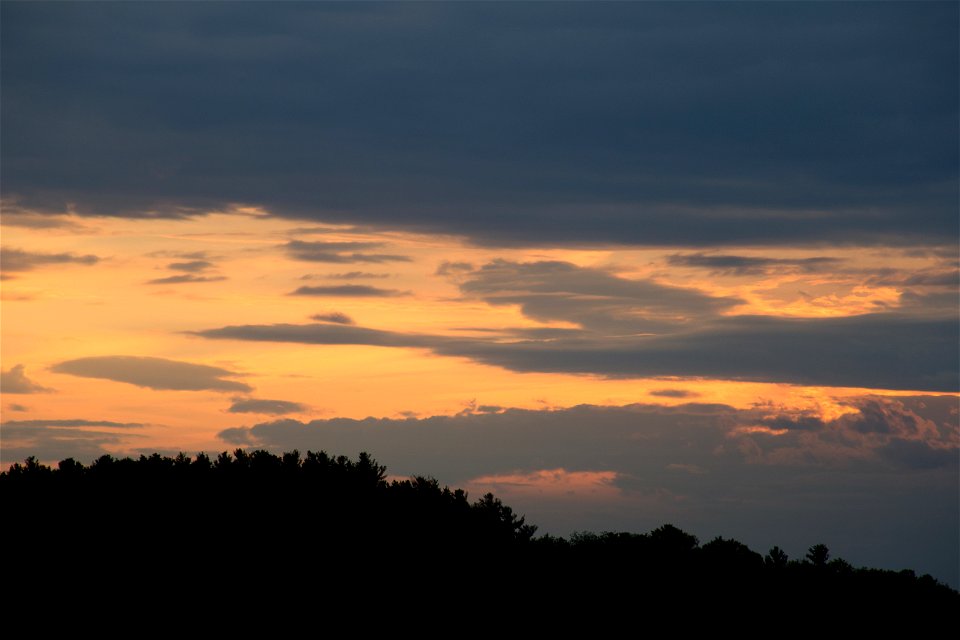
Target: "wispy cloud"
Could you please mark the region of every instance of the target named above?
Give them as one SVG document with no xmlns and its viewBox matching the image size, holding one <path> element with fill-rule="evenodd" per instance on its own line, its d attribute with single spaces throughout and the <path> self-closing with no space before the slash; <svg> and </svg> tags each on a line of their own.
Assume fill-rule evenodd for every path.
<svg viewBox="0 0 960 640">
<path fill-rule="evenodd" d="M 822 256 L 796 259 L 792 259 L 716 254 L 693 253 L 695 254 L 675 254 L 668 257 L 667 261 L 669 265 L 704 269 L 715 274 L 745 276 L 751 276 L 775 273 L 817 273 L 836 269 L 845 261 L 839 258 Z"/>
<path fill-rule="evenodd" d="M 0 269 L 5 272 L 19 272 L 30 271 L 36 268 L 51 265 L 63 265 L 67 264 L 92 265 L 97 263 L 102 259 L 94 255 L 78 255 L 71 253 L 35 253 L 12 248 L 3 248 L 0 252 Z"/>
<path fill-rule="evenodd" d="M 362 253 L 358 251 L 383 246 L 383 243 L 375 242 L 319 242 L 291 241 L 284 246 L 289 256 L 296 260 L 337 264 L 365 263 L 407 262 L 411 260 L 408 256 L 389 254 Z"/>
<path fill-rule="evenodd" d="M 222 281 L 228 279 L 224 276 L 197 276 L 189 274 L 178 275 L 149 280 L 146 284 L 156 285 L 171 284 L 196 283 L 201 283 Z"/>
</svg>

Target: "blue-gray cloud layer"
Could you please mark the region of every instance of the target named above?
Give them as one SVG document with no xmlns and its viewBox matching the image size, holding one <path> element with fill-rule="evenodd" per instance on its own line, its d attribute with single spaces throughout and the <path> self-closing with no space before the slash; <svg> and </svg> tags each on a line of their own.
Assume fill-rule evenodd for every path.
<svg viewBox="0 0 960 640">
<path fill-rule="evenodd" d="M 460 233 L 495 244 L 598 242 L 700 246 L 736 243 L 953 243 L 957 234 L 958 134 L 958 5 L 954 3 L 246 3 L 4 3 L 2 10 L 3 112 L 2 176 L 5 194 L 23 206 L 61 212 L 69 202 L 81 213 L 135 216 L 188 216 L 193 208 L 248 203 L 291 217 Z"/>
<path fill-rule="evenodd" d="M 644 530 L 669 520 L 694 531 L 723 532 L 756 545 L 784 544 L 798 553 L 818 540 L 829 540 L 832 550 L 856 562 L 920 568 L 957 584 L 958 487 L 956 482 L 959 431 L 955 397 L 864 398 L 853 401 L 850 413 L 830 422 L 803 412 L 786 413 L 772 406 L 740 411 L 724 405 L 690 404 L 672 408 L 650 405 L 615 407 L 582 406 L 550 411 L 507 409 L 419 419 L 331 419 L 302 422 L 288 419 L 223 430 L 219 437 L 232 446 L 265 447 L 278 451 L 317 449 L 354 455 L 363 450 L 371 452 L 396 475 L 431 474 L 447 484 L 461 485 L 476 477 L 551 469 L 615 472 L 621 499 L 612 503 L 569 495 L 550 496 L 549 492 L 509 498 L 512 505 L 550 532 L 564 534 L 581 527 Z"/>
</svg>

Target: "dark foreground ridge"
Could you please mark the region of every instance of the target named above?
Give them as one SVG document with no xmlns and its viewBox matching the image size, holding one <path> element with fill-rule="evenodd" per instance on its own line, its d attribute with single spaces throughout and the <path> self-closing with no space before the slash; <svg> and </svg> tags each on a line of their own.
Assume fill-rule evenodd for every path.
<svg viewBox="0 0 960 640">
<path fill-rule="evenodd" d="M 916 624 L 952 620 L 960 600 L 959 594 L 928 575 L 855 567 L 831 554 L 824 544 L 813 545 L 803 559 L 791 559 L 776 546 L 763 556 L 737 541 L 720 537 L 701 545 L 696 537 L 668 524 L 647 533 L 578 533 L 568 539 L 535 535 L 535 529 L 490 493 L 471 503 L 465 491 L 442 487 L 430 477 L 388 482 L 385 468 L 364 452 L 355 460 L 319 452 L 275 454 L 238 449 L 232 454 L 165 457 L 155 454 L 134 460 L 103 456 L 88 466 L 67 458 L 54 469 L 30 459 L 0 474 L 0 494 L 6 513 L 18 515 L 4 524 L 5 573 L 12 571 L 39 579 L 92 581 L 109 574 L 143 597 L 169 589 L 162 576 L 174 576 L 178 594 L 213 591 L 260 598 L 259 603 L 299 601 L 322 590 L 326 597 L 349 599 L 387 593 L 476 598 L 528 614 L 542 606 L 577 617 L 601 613 L 611 620 L 680 602 L 699 611 L 749 611 L 752 619 L 767 619 L 784 608 L 814 601 L 830 610 L 882 612 L 885 622 L 910 619 Z"/>
</svg>

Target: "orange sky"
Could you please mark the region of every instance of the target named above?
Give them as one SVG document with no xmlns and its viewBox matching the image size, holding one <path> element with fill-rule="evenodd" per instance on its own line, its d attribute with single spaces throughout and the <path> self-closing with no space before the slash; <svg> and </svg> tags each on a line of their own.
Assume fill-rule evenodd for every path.
<svg viewBox="0 0 960 640">
<path fill-rule="evenodd" d="M 937 268 L 936 256 L 894 256 L 873 249 L 843 250 L 844 272 L 720 274 L 666 264 L 675 251 L 605 248 L 566 250 L 548 248 L 496 249 L 473 246 L 455 237 L 425 236 L 332 226 L 300 225 L 241 209 L 182 221 L 66 217 L 54 229 L 4 225 L 3 246 L 37 254 L 99 257 L 95 264 L 64 262 L 11 273 L 3 282 L 2 353 L 5 371 L 21 363 L 28 378 L 52 392 L 3 398 L 3 420 L 41 417 L 48 420 L 95 416 L 97 420 L 146 423 L 134 439 L 113 448 L 123 454 L 125 447 L 196 450 L 223 449 L 215 434 L 224 428 L 269 419 L 269 415 L 227 413 L 236 392 L 156 390 L 116 381 L 53 372 L 52 365 L 77 358 L 114 355 L 146 356 L 226 368 L 255 390 L 240 396 L 300 403 L 304 407 L 287 415 L 300 419 L 452 415 L 476 405 L 528 408 L 564 407 L 579 404 L 618 405 L 649 401 L 673 406 L 685 402 L 721 403 L 744 409 L 764 402 L 812 411 L 829 420 L 851 410 L 842 399 L 870 393 L 911 394 L 907 392 L 702 379 L 624 379 L 556 373 L 522 373 L 415 348 L 205 340 L 186 332 L 224 325 L 307 322 L 312 314 L 340 312 L 366 328 L 449 336 L 479 335 L 508 327 L 576 327 L 568 321 L 544 322 L 525 316 L 517 304 L 493 305 L 459 291 L 457 273 L 437 274 L 445 261 L 478 266 L 497 259 L 519 262 L 562 261 L 629 279 L 644 279 L 744 301 L 723 314 L 810 317 L 857 315 L 875 308 L 898 308 L 902 291 L 894 286 L 865 284 L 861 272 L 882 267 L 913 271 Z M 409 261 L 331 264 L 293 259 L 283 248 L 289 240 L 377 244 L 377 254 L 405 256 Z M 299 286 L 359 284 L 397 291 L 395 297 L 288 296 Z M 153 284 L 147 282 L 187 273 L 168 267 L 198 259 L 210 264 L 194 274 L 208 281 Z M 830 253 L 821 249 L 776 250 L 777 258 L 799 260 Z M 740 256 L 769 256 L 770 250 L 729 248 Z M 667 388 L 674 396 L 650 395 Z M 19 225 L 24 214 L 7 218 Z"/>
</svg>

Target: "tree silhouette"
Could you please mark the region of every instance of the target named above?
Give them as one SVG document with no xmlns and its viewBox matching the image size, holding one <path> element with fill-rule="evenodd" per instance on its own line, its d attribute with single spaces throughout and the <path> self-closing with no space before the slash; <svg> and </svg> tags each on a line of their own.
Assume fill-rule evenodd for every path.
<svg viewBox="0 0 960 640">
<path fill-rule="evenodd" d="M 777 546 L 773 546 L 763 560 L 768 567 L 776 569 L 781 569 L 787 566 L 788 560 L 788 555 L 781 549 Z"/>
<path fill-rule="evenodd" d="M 826 566 L 830 556 L 828 547 L 824 544 L 820 543 L 810 547 L 807 552 L 806 557 L 807 561 L 817 567 L 824 567 Z"/>
<path fill-rule="evenodd" d="M 611 532 L 535 537 L 536 528 L 489 492 L 471 503 L 465 491 L 442 486 L 435 478 L 420 476 L 387 482 L 386 468 L 365 452 L 356 459 L 319 452 L 276 454 L 238 449 L 211 457 L 143 455 L 136 459 L 102 456 L 87 466 L 68 458 L 52 469 L 32 457 L 0 474 L 0 495 L 7 513 L 23 516 L 4 525 L 4 545 L 17 551 L 4 560 L 9 575 L 105 575 L 104 566 L 178 566 L 201 550 L 226 559 L 217 569 L 189 581 L 197 590 L 251 588 L 262 590 L 302 588 L 301 581 L 277 581 L 278 574 L 314 576 L 329 591 L 355 593 L 372 603 L 377 594 L 369 588 L 389 580 L 433 594 L 439 584 L 452 591 L 484 586 L 480 599 L 494 592 L 504 601 L 529 604 L 530 579 L 535 579 L 547 618 L 559 611 L 601 612 L 607 617 L 634 610 L 639 601 L 653 608 L 683 602 L 694 612 L 697 607 L 729 612 L 737 607 L 752 606 L 751 615 L 782 614 L 781 603 L 800 601 L 809 594 L 896 611 L 923 611 L 924 621 L 945 620 L 960 602 L 960 595 L 929 576 L 854 567 L 841 559 L 832 559 L 825 544 L 810 546 L 804 562 L 789 562 L 786 552 L 774 545 L 764 558 L 736 540 L 717 537 L 701 546 L 697 537 L 668 523 L 647 533 Z M 156 572 L 131 575 L 112 570 L 108 575 L 132 593 L 155 593 L 161 582 L 151 581 Z"/>
</svg>

